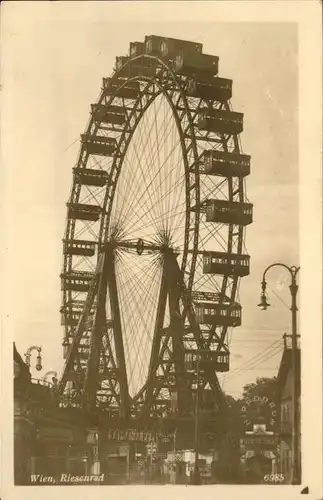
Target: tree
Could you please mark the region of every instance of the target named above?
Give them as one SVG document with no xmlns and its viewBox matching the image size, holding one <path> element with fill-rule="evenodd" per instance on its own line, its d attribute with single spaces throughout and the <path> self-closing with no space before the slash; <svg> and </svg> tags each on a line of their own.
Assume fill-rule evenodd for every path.
<svg viewBox="0 0 323 500">
<path fill-rule="evenodd" d="M 244 399 L 256 396 L 264 397 L 266 396 L 273 400 L 275 399 L 276 381 L 276 377 L 271 378 L 265 377 L 258 377 L 255 383 L 251 383 L 247 384 L 243 387 L 243 399 Z"/>
<path fill-rule="evenodd" d="M 232 396 L 228 394 L 224 393 L 223 393 L 226 403 L 228 407 L 228 408 L 233 407 L 233 406 L 236 402 L 235 398 Z"/>
</svg>

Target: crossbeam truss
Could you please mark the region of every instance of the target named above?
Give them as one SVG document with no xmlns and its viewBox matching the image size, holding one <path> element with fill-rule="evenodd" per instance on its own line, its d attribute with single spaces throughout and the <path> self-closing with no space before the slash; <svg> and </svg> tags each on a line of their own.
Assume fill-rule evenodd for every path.
<svg viewBox="0 0 323 500">
<path fill-rule="evenodd" d="M 204 339 L 195 315 L 192 299 L 186 288 L 182 274 L 173 250 L 165 249 L 161 254 L 161 261 L 163 268 L 154 330 L 152 334 L 152 342 L 149 367 L 146 382 L 140 391 L 132 399 L 129 393 L 119 301 L 115 270 L 115 246 L 107 243 L 102 251 L 73 340 L 69 348 L 62 376 L 58 386 L 61 404 L 80 406 L 87 412 L 93 412 L 99 409 L 109 412 L 112 417 L 127 419 L 131 416 L 153 418 L 160 418 L 169 416 L 190 417 L 194 412 L 194 395 L 197 389 L 196 373 L 186 363 L 186 351 L 204 351 L 210 347 Z M 222 392 L 214 368 L 210 366 L 200 371 L 199 384 L 199 391 L 205 390 L 212 394 L 214 410 L 220 410 L 224 404 Z M 95 312 L 91 328 L 88 330 L 89 318 L 95 303 Z M 84 345 L 86 345 L 87 360 L 84 364 Z"/>
<path fill-rule="evenodd" d="M 125 357 L 122 336 L 121 323 L 115 272 L 113 247 L 107 245 L 100 257 L 95 275 L 92 281 L 76 331 L 68 352 L 62 377 L 57 388 L 63 403 L 79 406 L 90 412 L 97 407 L 103 410 L 108 410 L 112 415 L 117 415 L 122 418 L 128 418 L 130 413 L 130 402 L 127 379 Z M 87 364 L 81 362 L 82 347 L 81 340 L 89 335 L 86 328 L 92 307 L 96 300 L 95 316 L 87 344 Z M 110 317 L 107 316 L 107 298 L 109 298 Z"/>
</svg>

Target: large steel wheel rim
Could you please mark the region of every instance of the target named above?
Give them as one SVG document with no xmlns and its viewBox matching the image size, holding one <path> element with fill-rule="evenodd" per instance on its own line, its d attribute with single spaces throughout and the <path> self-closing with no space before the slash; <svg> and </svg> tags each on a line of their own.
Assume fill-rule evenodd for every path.
<svg viewBox="0 0 323 500">
<path fill-rule="evenodd" d="M 228 99 L 215 100 L 187 94 L 191 76 L 175 73 L 173 62 L 166 62 L 158 57 L 144 54 L 125 61 L 110 79 L 106 79 L 97 103 L 92 110 L 92 115 L 85 135 L 115 142 L 112 154 L 98 156 L 89 150 L 85 141 L 82 146 L 75 172 L 72 192 L 69 204 L 69 216 L 74 205 L 88 204 L 98 206 L 98 217 L 94 220 L 78 220 L 79 215 L 68 218 L 64 244 L 64 276 L 79 272 L 87 277 L 89 283 L 97 268 L 99 252 L 108 241 L 113 245 L 116 257 L 116 268 L 121 269 L 121 261 L 128 252 L 138 253 L 138 245 L 170 246 L 180 253 L 179 260 L 185 291 L 190 294 L 195 311 L 208 300 L 216 301 L 219 306 L 224 305 L 226 310 L 235 304 L 238 289 L 239 275 L 232 271 L 206 275 L 203 268 L 206 253 L 214 251 L 226 254 L 242 254 L 244 247 L 244 223 L 211 224 L 205 220 L 206 202 L 211 198 L 236 203 L 245 203 L 244 184 L 244 175 L 221 177 L 207 174 L 203 160 L 204 150 L 208 150 L 241 154 L 238 134 L 209 131 L 199 129 L 199 118 L 203 109 L 232 111 Z M 148 129 L 146 144 L 150 141 L 148 119 L 149 111 L 159 106 L 158 102 L 166 102 L 177 136 L 181 167 L 182 175 L 176 179 L 182 186 L 181 206 L 185 205 L 179 225 L 184 227 L 180 236 L 181 244 L 177 245 L 177 238 L 170 238 L 169 226 L 158 224 L 153 235 L 145 225 L 140 225 L 141 212 L 136 212 L 136 225 L 130 230 L 132 208 L 139 204 L 145 183 L 129 203 L 125 203 L 127 183 L 123 176 L 123 172 L 135 157 L 133 143 L 142 126 Z M 65 326 L 65 345 L 70 344 L 77 330 L 78 320 L 88 292 L 77 292 L 64 287 L 62 313 Z M 203 327 L 201 346 L 193 336 L 185 338 L 185 348 L 192 349 L 201 348 L 229 352 L 225 342 L 230 324 L 222 322 Z M 160 174 L 165 166 L 170 180 L 171 162 L 162 166 L 158 154 L 145 163 L 151 167 L 158 165 L 155 175 Z M 121 118 L 112 124 L 102 120 L 101 108 L 111 108 Z M 104 174 L 104 183 L 93 186 L 87 181 L 89 170 L 98 172 L 97 179 Z M 90 321 L 87 334 L 83 335 L 80 350 L 89 351 L 91 347 L 90 337 L 91 325 Z M 138 67 L 153 68 L 153 75 L 133 74 L 132 65 Z M 71 242 L 80 241 L 84 247 L 80 254 L 70 252 Z M 136 97 L 123 96 L 123 90 L 138 85 L 138 93 Z M 132 395 L 136 394 L 145 381 L 145 375 L 141 375 L 136 388 L 132 388 Z M 74 365 L 86 369 L 86 355 L 84 361 L 80 356 Z M 140 168 L 132 171 L 138 173 L 136 181 L 143 178 L 144 171 L 139 161 Z M 152 223 L 152 213 L 141 205 L 142 215 L 149 215 Z M 154 212 L 155 222 L 163 220 L 162 214 Z M 146 255 L 139 255 L 137 262 L 151 259 Z M 168 206 L 162 204 L 162 194 L 158 200 L 166 214 Z M 158 287 L 155 271 L 150 280 Z M 149 187 L 155 183 L 152 169 Z M 129 194 L 137 192 L 129 184 Z M 126 284 L 119 280 L 117 287 L 121 288 Z M 137 355 L 142 345 L 137 342 Z M 171 148 L 166 139 L 163 145 Z M 144 272 L 143 267 L 139 268 L 139 274 Z M 132 149 L 132 159 L 127 160 Z M 91 313 L 95 315 L 95 304 Z M 150 122 L 158 121 L 155 116 Z M 162 126 L 166 124 L 165 114 Z M 126 320 L 122 327 L 126 330 Z"/>
</svg>

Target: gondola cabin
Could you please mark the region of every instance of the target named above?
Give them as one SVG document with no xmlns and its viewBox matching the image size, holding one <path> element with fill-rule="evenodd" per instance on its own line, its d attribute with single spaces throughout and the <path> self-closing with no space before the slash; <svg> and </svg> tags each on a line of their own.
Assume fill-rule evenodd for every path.
<svg viewBox="0 0 323 500">
<path fill-rule="evenodd" d="M 198 355 L 199 351 L 195 350 L 187 350 L 184 355 L 185 365 L 186 370 L 195 372 L 197 369 L 198 357 L 199 359 L 199 365 L 200 370 L 210 367 L 214 370 L 218 372 L 225 372 L 229 371 L 229 367 L 230 355 L 229 351 L 223 349 L 218 351 L 210 350 L 207 352 L 203 352 L 203 355 L 199 354 Z"/>
<path fill-rule="evenodd" d="M 79 321 L 84 310 L 85 301 L 78 300 L 74 301 L 71 301 L 67 303 L 60 308 L 61 318 L 61 325 L 67 326 L 74 327 L 78 325 Z M 93 320 L 95 312 L 93 306 L 91 310 L 87 317 L 84 325 L 87 329 L 93 325 Z M 82 342 L 86 342 L 89 335 L 84 332 L 84 334 L 82 338 Z"/>
<path fill-rule="evenodd" d="M 103 88 L 108 95 L 112 95 L 116 97 L 132 100 L 137 99 L 140 93 L 140 83 L 137 81 L 128 81 L 124 78 L 103 78 Z"/>
<path fill-rule="evenodd" d="M 68 209 L 68 216 L 70 219 L 87 220 L 85 221 L 97 222 L 100 218 L 102 210 L 100 206 L 96 205 L 85 204 L 77 203 L 67 203 Z"/>
<path fill-rule="evenodd" d="M 81 313 L 76 311 L 72 311 L 67 313 L 61 313 L 61 325 L 66 326 L 77 326 L 78 323 L 80 319 Z"/>
<path fill-rule="evenodd" d="M 153 77 L 156 73 L 157 64 L 156 66 L 156 60 L 149 58 L 142 58 L 139 60 L 135 60 L 126 65 L 120 70 L 118 74 L 125 77 L 129 78 L 138 77 Z"/>
<path fill-rule="evenodd" d="M 232 80 L 227 79 L 218 77 L 210 77 L 206 79 L 201 80 L 199 76 L 194 75 L 190 78 L 187 90 L 187 96 L 194 97 L 206 100 L 214 100 L 222 102 L 231 99 L 232 95 Z"/>
<path fill-rule="evenodd" d="M 61 319 L 61 324 L 67 326 L 75 326 L 77 325 L 83 310 L 84 305 L 85 301 L 80 301 L 80 304 L 76 303 L 72 303 L 74 302 L 72 301 L 60 307 Z M 83 308 L 82 306 L 83 303 Z"/>
<path fill-rule="evenodd" d="M 96 249 L 96 245 L 93 241 L 81 240 L 64 240 L 64 248 L 63 250 L 64 254 L 71 255 L 75 255 L 89 257 L 93 257 L 95 254 Z"/>
<path fill-rule="evenodd" d="M 218 71 L 218 66 L 219 58 L 216 56 L 198 53 L 199 52 L 191 53 L 182 51 L 176 56 L 175 67 L 176 71 L 180 73 L 187 74 L 195 74 L 212 76 L 217 75 Z"/>
<path fill-rule="evenodd" d="M 86 134 L 81 134 L 81 141 L 85 150 L 90 154 L 102 156 L 111 156 L 114 154 L 116 146 L 116 139 L 103 136 L 94 135 Z"/>
<path fill-rule="evenodd" d="M 75 177 L 76 182 L 82 185 L 102 187 L 106 185 L 109 177 L 108 171 L 97 169 L 90 169 L 75 167 L 73 170 Z"/>
<path fill-rule="evenodd" d="M 90 272 L 82 271 L 71 271 L 69 272 L 63 273 L 60 275 L 61 279 L 61 288 L 64 292 L 64 290 L 69 290 L 73 291 L 86 292 L 89 290 L 91 283 L 94 277 L 94 273 Z"/>
<path fill-rule="evenodd" d="M 142 58 L 138 60 L 128 62 L 130 57 L 116 57 L 116 71 L 118 72 L 118 76 L 120 76 L 128 78 L 132 78 L 138 76 L 145 76 L 149 77 L 153 76 L 156 72 L 156 61 L 152 59 L 148 58 Z"/>
<path fill-rule="evenodd" d="M 129 51 L 130 57 L 135 57 L 143 54 L 145 50 L 145 44 L 142 42 L 131 42 L 130 44 Z"/>
<path fill-rule="evenodd" d="M 223 252 L 205 252 L 203 256 L 203 273 L 208 274 L 224 275 L 242 277 L 249 275 L 250 267 L 250 256 L 243 254 L 231 254 Z"/>
<path fill-rule="evenodd" d="M 226 152 L 214 150 L 205 150 L 202 155 L 202 160 L 203 170 L 205 174 L 222 176 L 227 177 L 237 177 L 241 178 L 250 175 L 250 156 L 248 155 L 230 152 Z"/>
<path fill-rule="evenodd" d="M 129 56 L 117 56 L 115 66 L 116 72 L 118 72 L 127 64 L 129 60 Z"/>
<path fill-rule="evenodd" d="M 111 105 L 96 104 L 92 104 L 92 115 L 95 121 L 99 123 L 112 124 L 117 125 L 121 125 L 125 123 L 126 118 L 126 114 L 125 110 L 123 106 Z"/>
<path fill-rule="evenodd" d="M 161 47 L 163 39 L 163 37 L 158 36 L 154 35 L 150 35 L 145 37 L 145 52 L 150 55 L 154 55 L 156 56 L 161 55 Z"/>
<path fill-rule="evenodd" d="M 229 352 L 225 351 L 218 351 L 217 354 L 215 361 L 215 366 L 214 364 L 215 371 L 220 372 L 229 372 L 230 356 Z"/>
<path fill-rule="evenodd" d="M 206 207 L 206 222 L 214 222 L 230 224 L 242 225 L 244 226 L 252 223 L 252 210 L 253 206 L 249 203 L 244 203 L 234 202 L 226 200 L 217 200 L 213 199 L 211 200 L 207 200 Z"/>
<path fill-rule="evenodd" d="M 203 108 L 199 113 L 198 126 L 199 130 L 204 130 L 210 132 L 233 135 L 234 134 L 240 134 L 243 130 L 243 113 L 239 113 L 231 111 L 223 110 Z"/>
<path fill-rule="evenodd" d="M 224 303 L 220 304 L 210 302 L 210 303 L 204 302 L 206 303 L 199 303 L 195 305 L 196 314 L 197 322 L 200 324 L 217 325 L 221 325 L 235 327 L 241 325 L 241 307 L 238 303 L 228 304 Z"/>
<path fill-rule="evenodd" d="M 166 58 L 170 59 L 174 59 L 180 52 L 184 52 L 188 54 L 201 54 L 202 52 L 203 45 L 200 43 L 171 38 L 164 38 L 161 43 L 161 55 Z"/>
<path fill-rule="evenodd" d="M 194 42 L 178 39 L 172 38 L 168 38 L 152 35 L 145 37 L 145 50 L 147 54 L 152 55 L 160 56 L 164 58 L 171 59 L 175 59 L 176 55 L 182 51 L 188 54 L 202 53 L 202 44 Z"/>
</svg>

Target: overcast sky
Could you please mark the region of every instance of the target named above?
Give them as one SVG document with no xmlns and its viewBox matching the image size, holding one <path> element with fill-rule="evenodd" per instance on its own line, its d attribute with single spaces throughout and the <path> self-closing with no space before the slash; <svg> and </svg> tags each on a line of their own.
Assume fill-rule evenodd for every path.
<svg viewBox="0 0 323 500">
<path fill-rule="evenodd" d="M 126 55 L 130 41 L 143 40 L 148 33 L 203 42 L 203 51 L 220 57 L 220 76 L 233 79 L 233 108 L 244 113 L 244 131 L 241 137 L 244 152 L 252 156 L 252 170 L 247 182 L 247 194 L 254 207 L 254 223 L 247 228 L 246 245 L 251 258 L 251 274 L 241 282 L 240 298 L 243 309 L 243 325 L 233 331 L 231 339 L 231 371 L 225 378 L 223 389 L 235 396 L 239 395 L 243 385 L 260 376 L 274 376 L 277 372 L 282 351 L 272 351 L 269 346 L 290 331 L 289 291 L 283 270 L 274 271 L 268 276 L 270 309 L 265 313 L 258 309 L 262 273 L 266 266 L 276 261 L 297 265 L 299 261 L 298 220 L 298 137 L 297 28 L 293 23 L 238 23 L 196 22 L 166 23 L 154 21 L 122 22 L 114 19 L 120 19 L 124 5 L 98 4 L 96 9 L 89 9 L 87 4 L 70 12 L 61 5 L 46 2 L 34 9 L 33 16 L 11 16 L 10 43 L 7 47 L 3 78 L 3 85 L 6 98 L 4 113 L 7 118 L 5 153 L 10 169 L 5 178 L 10 204 L 7 228 L 10 253 L 8 260 L 11 283 L 10 298 L 13 311 L 14 338 L 22 355 L 31 344 L 43 345 L 44 370 L 61 370 L 63 364 L 61 343 L 63 335 L 59 312 L 61 297 L 59 276 L 62 264 L 62 240 L 65 226 L 66 204 L 71 190 L 72 168 L 76 161 L 79 147 L 78 138 L 85 128 L 89 117 L 90 105 L 98 98 L 102 77 L 111 75 L 116 55 Z M 249 360 L 267 348 L 266 352 L 250 365 Z"/>
</svg>

